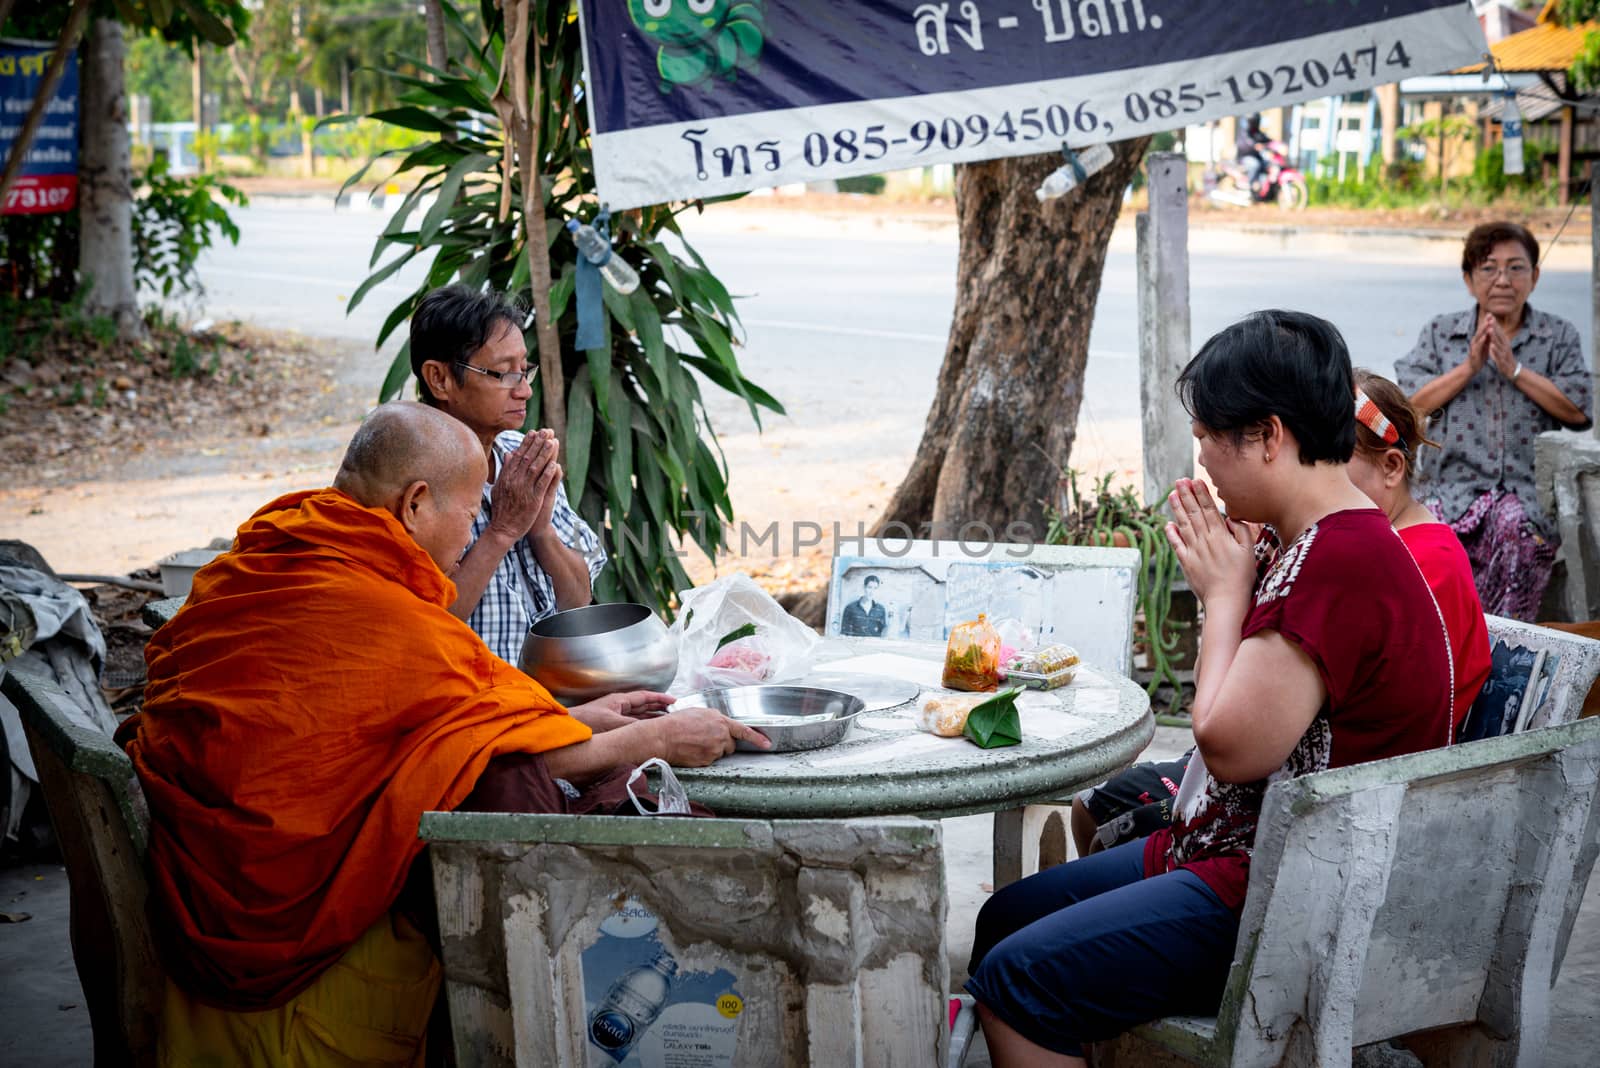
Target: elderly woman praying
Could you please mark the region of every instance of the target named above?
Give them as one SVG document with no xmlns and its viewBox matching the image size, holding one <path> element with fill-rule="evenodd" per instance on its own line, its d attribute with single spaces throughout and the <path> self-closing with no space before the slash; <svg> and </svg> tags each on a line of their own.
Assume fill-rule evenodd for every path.
<svg viewBox="0 0 1600 1068">
<path fill-rule="evenodd" d="M 1539 279 L 1539 243 L 1527 229 L 1510 221 L 1480 224 L 1467 236 L 1462 259 L 1463 280 L 1474 304 L 1469 310 L 1437 316 L 1424 327 L 1414 349 L 1396 364 L 1396 377 L 1418 410 L 1431 416 L 1430 434 L 1442 451 L 1422 472 L 1415 489 L 1426 505 L 1456 532 L 1468 554 L 1485 612 L 1531 621 L 1537 615 L 1550 575 L 1558 542 L 1552 519 L 1539 509 L 1534 481 L 1534 436 L 1558 428 L 1583 429 L 1592 424 L 1590 375 L 1575 326 L 1566 320 L 1535 309 L 1528 300 Z"/>
</svg>

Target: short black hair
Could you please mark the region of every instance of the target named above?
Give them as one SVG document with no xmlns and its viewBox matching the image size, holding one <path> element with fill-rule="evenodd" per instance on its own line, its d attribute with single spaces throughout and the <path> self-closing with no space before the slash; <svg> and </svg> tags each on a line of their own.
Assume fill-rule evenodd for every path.
<svg viewBox="0 0 1600 1068">
<path fill-rule="evenodd" d="M 864 580 L 863 582 L 864 588 L 867 584 L 872 583 L 881 584 L 881 579 L 876 574 L 869 574 Z"/>
<path fill-rule="evenodd" d="M 1496 245 L 1509 241 L 1515 241 L 1522 245 L 1531 264 L 1537 268 L 1540 261 L 1540 247 L 1538 241 L 1528 229 L 1516 223 L 1508 221 L 1496 221 L 1478 225 L 1468 235 L 1463 246 L 1462 269 L 1463 274 L 1469 274 L 1490 257 Z"/>
<path fill-rule="evenodd" d="M 1296 439 L 1302 464 L 1349 461 L 1356 445 L 1351 361 L 1343 337 L 1330 322 L 1306 313 L 1263 309 L 1212 336 L 1180 374 L 1177 386 L 1184 407 L 1206 430 L 1231 434 L 1237 445 L 1275 414 Z"/>
<path fill-rule="evenodd" d="M 411 368 L 418 384 L 419 399 L 431 405 L 438 404 L 422 375 L 422 365 L 431 359 L 447 365 L 458 384 L 465 381 L 466 372 L 456 364 L 466 361 L 494 337 L 499 323 L 508 323 L 520 333 L 524 315 L 498 292 L 477 290 L 458 283 L 433 290 L 422 299 L 411 318 L 409 350 Z"/>
</svg>

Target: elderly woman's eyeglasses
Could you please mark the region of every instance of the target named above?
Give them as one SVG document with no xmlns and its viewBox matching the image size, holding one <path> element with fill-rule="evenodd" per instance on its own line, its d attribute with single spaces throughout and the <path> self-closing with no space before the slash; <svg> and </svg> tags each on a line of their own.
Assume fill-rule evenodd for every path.
<svg viewBox="0 0 1600 1068">
<path fill-rule="evenodd" d="M 1475 268 L 1473 273 L 1478 280 L 1484 282 L 1492 282 L 1503 273 L 1509 281 L 1518 282 L 1525 280 L 1531 275 L 1532 265 L 1519 261 L 1503 265 L 1487 262 L 1480 264 Z"/>
<path fill-rule="evenodd" d="M 531 382 L 538 371 L 537 367 L 512 372 L 498 371 L 479 367 L 463 361 L 456 361 L 455 366 L 475 372 L 495 380 L 502 389 L 512 390 L 525 382 Z"/>
</svg>

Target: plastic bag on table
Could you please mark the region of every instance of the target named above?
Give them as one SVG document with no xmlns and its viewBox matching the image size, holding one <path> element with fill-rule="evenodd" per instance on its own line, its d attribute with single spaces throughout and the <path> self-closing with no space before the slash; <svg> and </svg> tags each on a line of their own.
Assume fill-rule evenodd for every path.
<svg viewBox="0 0 1600 1068">
<path fill-rule="evenodd" d="M 918 729 L 943 737 L 955 738 L 963 735 L 969 715 L 977 705 L 988 699 L 986 695 L 957 695 L 936 693 L 923 698 L 915 713 L 915 722 Z"/>
<path fill-rule="evenodd" d="M 980 613 L 976 621 L 959 624 L 952 629 L 948 642 L 941 684 L 946 688 L 974 692 L 989 692 L 997 689 L 1000 681 L 1000 660 L 1001 638 L 984 614 Z"/>
<path fill-rule="evenodd" d="M 803 675 L 811 668 L 819 638 L 811 628 L 786 613 L 781 606 L 746 574 L 736 573 L 679 594 L 681 608 L 671 629 L 679 641 L 679 669 L 668 691 L 676 697 L 697 690 L 780 681 Z"/>
</svg>

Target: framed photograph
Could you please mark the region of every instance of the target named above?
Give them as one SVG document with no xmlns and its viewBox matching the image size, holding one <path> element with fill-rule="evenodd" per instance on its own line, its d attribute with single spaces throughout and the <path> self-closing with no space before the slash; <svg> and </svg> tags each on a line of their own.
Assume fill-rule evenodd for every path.
<svg viewBox="0 0 1600 1068">
<path fill-rule="evenodd" d="M 1139 553 L 1135 549 L 1008 545 L 976 546 L 955 542 L 881 541 L 867 543 L 872 555 L 838 555 L 834 560 L 828 600 L 826 635 L 928 641 L 946 641 L 952 627 L 985 613 L 992 623 L 1014 618 L 1038 636 L 1041 645 L 1060 640 L 1074 647 L 1085 661 L 1127 674 L 1131 667 L 1131 639 Z"/>
</svg>

